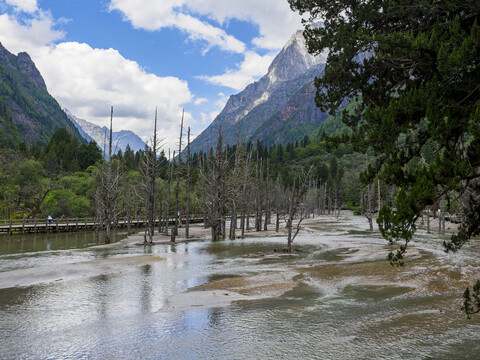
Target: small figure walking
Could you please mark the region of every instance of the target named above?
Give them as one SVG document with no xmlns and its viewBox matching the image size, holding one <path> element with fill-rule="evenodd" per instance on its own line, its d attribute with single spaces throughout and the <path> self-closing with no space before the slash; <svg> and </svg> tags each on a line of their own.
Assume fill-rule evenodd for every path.
<svg viewBox="0 0 480 360">
<path fill-rule="evenodd" d="M 48 221 L 48 223 L 52 223 L 53 221 L 53 219 L 51 215 L 49 215 L 47 219 Z"/>
</svg>

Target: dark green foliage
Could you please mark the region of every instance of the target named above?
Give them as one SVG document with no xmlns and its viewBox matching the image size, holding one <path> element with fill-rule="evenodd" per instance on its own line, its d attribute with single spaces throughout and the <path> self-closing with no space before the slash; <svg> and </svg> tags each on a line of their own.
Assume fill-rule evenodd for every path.
<svg viewBox="0 0 480 360">
<path fill-rule="evenodd" d="M 480 312 L 480 281 L 479 279 L 473 287 L 471 292 L 468 287 L 465 291 L 463 295 L 464 300 L 464 304 L 462 310 L 466 313 L 468 318 L 470 319 L 472 315 Z"/>
<path fill-rule="evenodd" d="M 52 136 L 44 149 L 44 153 L 43 158 L 47 164 L 47 168 L 50 174 L 56 174 L 60 172 L 72 172 L 85 169 L 94 164 L 101 159 L 101 151 L 93 141 L 88 144 L 80 143 L 71 133 L 64 128 L 59 128 Z"/>
<path fill-rule="evenodd" d="M 97 145 L 94 141 L 90 141 L 87 145 L 83 143 L 79 145 L 77 160 L 78 158 L 78 165 L 81 170 L 84 170 L 98 162 L 102 157 L 101 151 Z"/>
<path fill-rule="evenodd" d="M 373 0 L 367 2 L 288 0 L 293 10 L 310 13 L 305 34 L 310 52 L 319 54 L 325 47 L 330 49 L 324 77 L 316 79 L 316 103 L 323 110 L 329 110 L 333 116 L 347 99 L 354 99 L 355 108 L 342 112 L 342 121 L 353 130 L 351 134 L 339 134 L 328 139 L 331 144 L 350 143 L 354 150 L 371 154 L 375 158 L 362 176 L 363 182 L 370 182 L 378 176 L 388 184 L 392 184 L 401 189 L 392 207 L 382 209 L 378 221 L 384 236 L 391 241 L 402 238 L 405 242 L 395 254 L 389 254 L 389 260 L 395 264 L 403 264 L 403 257 L 415 228 L 415 222 L 422 211 L 446 195 L 459 197 L 464 191 L 473 200 L 464 205 L 464 221 L 459 232 L 446 246 L 446 250 L 456 250 L 472 236 L 480 232 L 479 210 L 480 144 L 480 29 L 479 23 L 480 2 L 476 0 L 454 1 L 391 1 Z M 324 19 L 324 27 L 314 25 L 319 18 Z"/>
<path fill-rule="evenodd" d="M 314 130 L 310 136 L 311 139 L 315 141 L 321 141 L 324 135 L 331 136 L 339 137 L 351 134 L 351 130 L 346 124 L 342 122 L 342 116 L 343 111 L 349 111 L 355 107 L 355 101 L 350 103 L 341 110 L 337 111 L 334 115 L 329 116 L 317 129 Z"/>
<path fill-rule="evenodd" d="M 13 123 L 10 109 L 7 106 L 5 100 L 4 93 L 8 94 L 7 88 L 9 89 L 7 85 L 3 83 L 0 87 L 0 143 L 6 147 L 13 148 L 16 144 L 20 143 L 20 136 L 17 128 L 15 124 Z"/>
</svg>

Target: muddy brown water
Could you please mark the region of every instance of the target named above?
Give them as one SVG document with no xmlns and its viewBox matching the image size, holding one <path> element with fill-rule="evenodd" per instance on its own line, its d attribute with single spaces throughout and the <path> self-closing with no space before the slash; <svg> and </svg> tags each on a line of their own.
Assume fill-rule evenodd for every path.
<svg viewBox="0 0 480 360">
<path fill-rule="evenodd" d="M 406 268 L 392 268 L 385 259 L 390 247 L 378 234 L 368 232 L 365 218 L 346 216 L 338 219 L 319 218 L 309 224 L 310 229 L 300 233 L 295 242 L 298 252 L 293 254 L 274 253 L 273 249 L 285 246 L 285 238 L 251 238 L 213 243 L 208 241 L 96 250 L 87 247 L 96 241 L 86 233 L 59 234 L 48 237 L 19 239 L 0 237 L 0 279 L 16 277 L 19 286 L 0 288 L 0 359 L 476 359 L 480 358 L 480 316 L 468 321 L 460 310 L 462 291 L 480 276 L 480 249 L 474 240 L 457 254 L 443 254 L 441 236 L 419 232 L 408 254 Z M 22 286 L 22 279 L 36 276 L 35 285 Z"/>
</svg>

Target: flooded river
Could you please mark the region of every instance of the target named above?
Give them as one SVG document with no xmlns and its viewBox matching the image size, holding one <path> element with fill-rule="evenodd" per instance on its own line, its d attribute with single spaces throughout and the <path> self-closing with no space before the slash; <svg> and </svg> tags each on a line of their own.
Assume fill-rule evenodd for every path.
<svg viewBox="0 0 480 360">
<path fill-rule="evenodd" d="M 480 277 L 480 249 L 477 241 L 469 244 L 458 254 L 444 254 L 441 245 L 443 238 L 420 231 L 409 249 L 406 268 L 392 268 L 385 259 L 390 247 L 378 234 L 366 231 L 368 225 L 364 218 L 347 216 L 338 219 L 320 218 L 310 221 L 294 242 L 298 253 L 284 254 L 272 251 L 285 246 L 285 237 L 250 238 L 213 243 L 208 241 L 99 249 L 87 248 L 96 240 L 87 233 L 63 234 L 33 238 L 0 237 L 0 311 L 0 359 L 476 359 L 480 358 L 480 315 L 468 321 L 460 310 L 464 288 Z"/>
</svg>

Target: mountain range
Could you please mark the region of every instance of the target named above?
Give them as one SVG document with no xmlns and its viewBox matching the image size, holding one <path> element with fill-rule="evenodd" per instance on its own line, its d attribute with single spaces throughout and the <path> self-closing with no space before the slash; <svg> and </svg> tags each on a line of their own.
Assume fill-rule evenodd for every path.
<svg viewBox="0 0 480 360">
<path fill-rule="evenodd" d="M 224 143 L 231 145 L 236 144 L 237 134 L 246 142 L 259 140 L 266 145 L 291 142 L 301 139 L 315 130 L 330 116 L 326 113 L 321 112 L 314 102 L 316 89 L 314 83 L 315 77 L 324 75 L 326 58 L 323 54 L 315 56 L 308 53 L 302 31 L 298 30 L 291 38 L 275 58 L 269 68 L 267 74 L 258 81 L 247 86 L 243 91 L 230 97 L 222 111 L 214 120 L 191 144 L 192 152 L 198 152 L 202 149 L 206 150 L 216 144 L 219 130 L 221 127 Z"/>
<path fill-rule="evenodd" d="M 103 149 L 105 141 L 108 141 L 109 137 L 110 131 L 107 127 L 101 127 L 86 120 L 77 117 L 72 114 L 65 108 L 65 112 L 85 139 L 95 141 L 100 148 Z M 122 130 L 117 132 L 113 131 L 112 134 L 113 149 L 115 154 L 119 150 L 125 151 L 128 145 L 135 152 L 139 150 L 144 150 L 146 145 L 144 141 L 137 135 L 131 131 L 126 130 Z"/>
<path fill-rule="evenodd" d="M 265 145 L 293 142 L 302 139 L 307 135 L 316 134 L 329 115 L 320 111 L 314 101 L 316 89 L 314 83 L 315 77 L 324 75 L 326 58 L 324 54 L 314 56 L 308 53 L 302 31 L 297 31 L 286 44 L 270 65 L 267 74 L 257 81 L 247 86 L 243 91 L 230 97 L 222 111 L 206 129 L 192 141 L 191 148 L 193 153 L 216 146 L 219 129 L 222 130 L 224 144 L 234 145 L 238 135 L 245 142 L 260 140 Z M 82 141 L 94 141 L 102 148 L 109 130 L 77 117 L 67 110 L 63 111 L 55 99 L 49 95 L 44 80 L 27 53 L 20 53 L 16 56 L 10 53 L 0 43 L 0 144 L 12 148 L 22 141 L 28 144 L 44 145 L 57 128 L 64 127 Z M 145 149 L 145 143 L 137 135 L 130 131 L 123 130 L 112 134 L 115 147 L 124 151 L 128 144 L 133 151 Z M 328 126 L 335 127 L 335 123 Z"/>
</svg>

